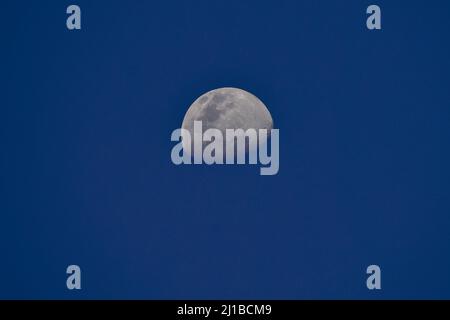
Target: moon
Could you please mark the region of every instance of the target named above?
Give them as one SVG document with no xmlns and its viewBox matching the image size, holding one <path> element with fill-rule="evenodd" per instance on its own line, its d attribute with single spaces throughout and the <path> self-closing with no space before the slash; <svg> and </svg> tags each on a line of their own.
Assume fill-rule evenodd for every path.
<svg viewBox="0 0 450 320">
<path fill-rule="evenodd" d="M 188 130 L 193 138 L 194 136 L 194 121 L 202 121 L 203 132 L 210 128 L 219 129 L 225 138 L 225 129 L 243 129 L 244 131 L 251 128 L 256 130 L 263 129 L 267 129 L 269 134 L 273 126 L 273 122 L 271 114 L 263 102 L 254 95 L 242 89 L 229 87 L 225 87 L 212 90 L 202 95 L 192 103 L 185 115 L 181 128 Z"/>
</svg>

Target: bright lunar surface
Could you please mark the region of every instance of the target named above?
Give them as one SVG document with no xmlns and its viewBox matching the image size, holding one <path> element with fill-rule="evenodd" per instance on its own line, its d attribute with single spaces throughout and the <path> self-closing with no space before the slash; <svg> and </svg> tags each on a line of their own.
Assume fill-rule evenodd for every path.
<svg viewBox="0 0 450 320">
<path fill-rule="evenodd" d="M 203 132 L 210 128 L 219 129 L 222 133 L 225 140 L 225 129 L 241 129 L 245 130 L 252 128 L 257 130 L 262 129 L 267 129 L 269 134 L 273 126 L 273 121 L 270 113 L 262 101 L 252 94 L 241 89 L 235 88 L 220 88 L 208 92 L 199 97 L 190 107 L 185 116 L 182 124 L 182 128 L 187 130 L 191 133 L 191 137 L 194 137 L 194 121 L 202 121 Z"/>
</svg>

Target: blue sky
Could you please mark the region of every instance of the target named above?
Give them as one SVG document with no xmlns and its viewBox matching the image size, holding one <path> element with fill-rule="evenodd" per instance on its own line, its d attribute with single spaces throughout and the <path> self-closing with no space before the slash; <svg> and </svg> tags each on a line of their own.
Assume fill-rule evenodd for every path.
<svg viewBox="0 0 450 320">
<path fill-rule="evenodd" d="M 82 31 L 67 31 L 65 9 L 72 1 L 2 1 L 0 27 L 2 37 L 1 64 L 2 99 L 0 105 L 0 251 L 0 298 L 225 299 L 229 298 L 304 299 L 450 298 L 450 166 L 450 61 L 448 1 L 376 1 L 382 10 L 382 31 L 367 31 L 365 9 L 373 2 L 363 1 L 75 1 L 82 9 Z M 280 132 L 280 170 L 277 176 L 260 176 L 256 166 L 174 166 L 170 159 L 170 132 L 180 126 L 188 106 L 204 92 L 224 86 L 239 87 L 256 95 L 266 104 Z M 367 291 L 365 269 L 370 264 L 379 264 L 382 271 L 382 291 Z M 82 291 L 67 291 L 65 269 L 71 263 L 82 268 Z"/>
</svg>

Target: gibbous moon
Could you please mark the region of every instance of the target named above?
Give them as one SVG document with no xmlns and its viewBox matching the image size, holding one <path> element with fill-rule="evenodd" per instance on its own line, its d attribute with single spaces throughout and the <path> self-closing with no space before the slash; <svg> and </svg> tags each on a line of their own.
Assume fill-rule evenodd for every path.
<svg viewBox="0 0 450 320">
<path fill-rule="evenodd" d="M 219 129 L 225 138 L 225 129 L 243 129 L 244 131 L 251 128 L 256 130 L 263 129 L 267 129 L 269 134 L 273 126 L 273 121 L 270 113 L 262 101 L 252 94 L 241 89 L 235 88 L 219 88 L 208 92 L 200 96 L 190 107 L 186 113 L 182 124 L 182 128 L 188 130 L 193 138 L 194 136 L 194 121 L 202 121 L 203 132 L 210 128 Z"/>
</svg>

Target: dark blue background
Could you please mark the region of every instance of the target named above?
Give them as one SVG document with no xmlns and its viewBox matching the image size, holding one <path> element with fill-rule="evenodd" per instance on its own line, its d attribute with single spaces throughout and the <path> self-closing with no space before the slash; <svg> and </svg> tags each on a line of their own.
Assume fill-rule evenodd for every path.
<svg viewBox="0 0 450 320">
<path fill-rule="evenodd" d="M 290 298 L 450 298 L 450 57 L 448 1 L 375 1 L 382 9 L 382 31 L 367 31 L 365 10 L 373 1 L 234 1 L 75 1 L 82 9 L 82 31 L 67 31 L 65 10 L 71 1 L 35 1 L 2 1 L 0 5 L 1 62 L 0 135 L 0 298 Z M 255 94 L 269 107 L 281 136 L 280 169 L 278 176 L 260 176 L 257 166 L 174 166 L 170 159 L 172 130 L 178 128 L 189 105 L 202 93 L 223 86 L 239 87 Z M 65 269 L 71 263 L 82 267 L 82 291 L 67 291 Z M 366 266 L 377 263 L 382 269 L 382 291 L 369 291 L 366 287 Z"/>
</svg>

